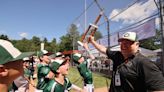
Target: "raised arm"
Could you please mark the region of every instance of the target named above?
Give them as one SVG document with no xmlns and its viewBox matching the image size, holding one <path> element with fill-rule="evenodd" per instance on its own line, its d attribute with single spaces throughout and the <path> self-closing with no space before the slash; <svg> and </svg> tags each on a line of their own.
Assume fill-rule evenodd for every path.
<svg viewBox="0 0 164 92">
<path fill-rule="evenodd" d="M 82 88 L 79 87 L 74 84 L 72 84 L 72 89 L 76 90 L 76 92 L 83 92 Z"/>
<path fill-rule="evenodd" d="M 96 58 L 93 56 L 93 55 L 90 51 L 89 46 L 88 48 L 88 43 L 83 43 L 84 50 L 85 48 L 87 52 L 88 52 L 89 56 L 92 60 Z"/>
<path fill-rule="evenodd" d="M 106 52 L 107 48 L 104 46 L 99 44 L 95 41 L 93 36 L 90 36 L 90 41 L 95 48 L 102 53 L 106 54 Z"/>
</svg>

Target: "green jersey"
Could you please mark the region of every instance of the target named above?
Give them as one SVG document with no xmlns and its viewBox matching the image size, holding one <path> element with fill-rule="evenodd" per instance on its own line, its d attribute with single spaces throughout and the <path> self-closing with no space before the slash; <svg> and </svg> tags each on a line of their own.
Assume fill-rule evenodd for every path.
<svg viewBox="0 0 164 92">
<path fill-rule="evenodd" d="M 63 79 L 65 80 L 64 85 L 61 84 L 54 80 L 50 80 L 47 85 L 46 88 L 44 88 L 43 92 L 62 92 L 69 91 L 71 88 L 72 84 L 69 80 L 68 78 Z"/>
<path fill-rule="evenodd" d="M 24 76 L 28 78 L 30 77 L 30 70 L 26 68 L 24 70 Z"/>
<path fill-rule="evenodd" d="M 38 69 L 43 66 L 47 66 L 47 64 L 44 64 L 41 63 L 37 64 L 37 69 Z"/>
<path fill-rule="evenodd" d="M 43 90 L 45 88 L 47 84 L 50 80 L 51 79 L 47 78 L 48 73 L 50 72 L 50 68 L 47 66 L 42 66 L 38 69 L 37 76 L 38 78 L 37 89 L 39 89 Z"/>
<path fill-rule="evenodd" d="M 92 73 L 87 66 L 88 66 L 88 62 L 85 60 L 84 62 L 78 65 L 78 67 L 77 67 L 80 74 L 83 78 L 84 79 L 84 83 L 87 84 L 92 84 L 93 82 Z"/>
</svg>

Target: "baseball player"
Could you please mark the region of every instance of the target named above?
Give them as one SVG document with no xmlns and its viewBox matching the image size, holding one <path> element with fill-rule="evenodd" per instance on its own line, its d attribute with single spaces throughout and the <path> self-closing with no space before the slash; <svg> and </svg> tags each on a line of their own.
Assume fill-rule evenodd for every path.
<svg viewBox="0 0 164 92">
<path fill-rule="evenodd" d="M 84 90 L 86 90 L 86 92 L 93 92 L 94 86 L 93 85 L 93 81 L 92 72 L 89 70 L 88 65 L 89 61 L 82 56 L 83 55 L 79 53 L 75 53 L 74 52 L 73 57 L 74 62 L 78 64 L 78 66 L 77 67 L 80 74 L 83 78 L 84 80 Z M 89 50 L 89 48 L 87 44 L 88 43 L 80 43 L 82 47 L 83 46 L 85 48 L 89 55 L 91 59 L 94 59 L 95 58 L 91 53 Z"/>
</svg>

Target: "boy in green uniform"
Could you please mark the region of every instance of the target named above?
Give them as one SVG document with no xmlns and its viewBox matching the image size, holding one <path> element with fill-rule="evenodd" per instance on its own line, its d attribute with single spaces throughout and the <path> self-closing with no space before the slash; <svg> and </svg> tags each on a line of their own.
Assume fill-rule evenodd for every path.
<svg viewBox="0 0 164 92">
<path fill-rule="evenodd" d="M 30 73 L 29 64 L 30 60 L 29 57 L 25 57 L 24 59 L 23 57 L 23 63 L 24 73 L 24 77 L 28 78 L 29 80 L 30 78 Z"/>
<path fill-rule="evenodd" d="M 63 92 L 68 91 L 70 90 L 72 85 L 70 81 L 64 76 L 68 74 L 69 64 L 69 62 L 68 62 L 63 59 L 55 59 L 51 64 L 50 62 L 50 66 L 49 64 L 51 70 L 55 75 L 55 79 L 50 80 L 45 89 L 44 88 L 44 92 Z"/>
<path fill-rule="evenodd" d="M 46 50 L 42 50 L 38 52 L 37 55 L 40 61 L 40 62 L 37 66 L 37 68 L 38 70 L 41 66 L 45 66 L 49 64 L 50 62 L 50 57 L 48 57 L 52 54 L 50 53 Z"/>
<path fill-rule="evenodd" d="M 46 86 L 48 82 L 48 81 L 54 77 L 54 75 L 50 70 L 49 66 L 48 65 L 50 62 L 49 54 L 50 55 L 48 52 L 49 51 L 43 50 L 39 52 L 39 55 L 38 55 L 41 62 L 41 63 L 37 65 L 37 76 L 38 80 L 36 88 L 38 89 L 35 91 L 43 90 Z"/>
<path fill-rule="evenodd" d="M 93 81 L 92 72 L 89 70 L 88 65 L 89 62 L 87 58 L 86 61 L 83 56 L 81 56 L 83 55 L 79 53 L 75 53 L 74 55 L 73 53 L 73 58 L 74 62 L 78 64 L 78 66 L 77 67 L 80 74 L 83 78 L 84 80 L 84 90 L 86 90 L 86 92 L 93 92 L 94 86 L 93 85 Z M 85 43 L 80 43 L 87 51 L 91 59 L 94 59 L 95 58 L 91 53 L 89 50 L 88 45 Z"/>
<path fill-rule="evenodd" d="M 41 66 L 38 71 L 38 75 L 37 73 L 38 77 L 37 89 L 39 89 L 37 91 L 41 90 L 40 91 L 44 89 L 49 81 L 53 78 L 54 74 L 49 74 L 51 71 L 49 67 L 50 66 Z M 50 75 L 51 75 L 51 76 L 50 77 Z M 52 75 L 53 75 L 53 76 L 52 77 Z"/>
</svg>

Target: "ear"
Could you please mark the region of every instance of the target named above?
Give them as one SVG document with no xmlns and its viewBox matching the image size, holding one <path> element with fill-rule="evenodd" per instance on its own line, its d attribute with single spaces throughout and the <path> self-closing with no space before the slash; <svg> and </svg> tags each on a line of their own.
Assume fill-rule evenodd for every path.
<svg viewBox="0 0 164 92">
<path fill-rule="evenodd" d="M 59 69 L 55 72 L 60 73 L 60 69 L 58 68 Z"/>
<path fill-rule="evenodd" d="M 8 69 L 6 69 L 2 64 L 0 67 L 0 77 L 6 77 L 9 73 Z"/>
</svg>

